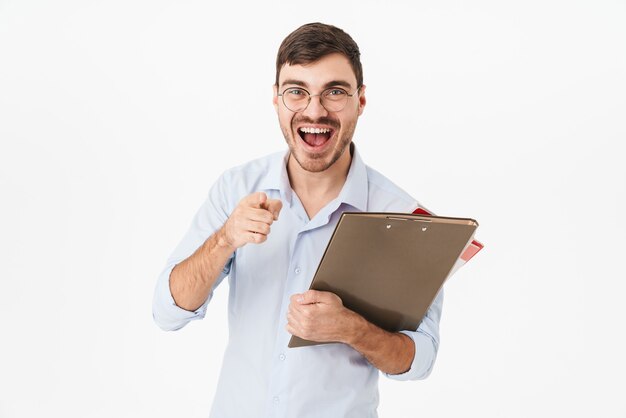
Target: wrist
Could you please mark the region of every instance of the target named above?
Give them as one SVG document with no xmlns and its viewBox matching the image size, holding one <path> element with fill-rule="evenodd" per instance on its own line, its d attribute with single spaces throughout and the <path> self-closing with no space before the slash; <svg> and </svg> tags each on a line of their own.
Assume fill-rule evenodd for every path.
<svg viewBox="0 0 626 418">
<path fill-rule="evenodd" d="M 217 232 L 215 237 L 216 239 L 216 245 L 219 249 L 234 252 L 236 249 L 231 241 L 229 240 L 227 235 L 222 226 Z"/>
<path fill-rule="evenodd" d="M 347 310 L 348 324 L 345 341 L 344 342 L 354 348 L 358 347 L 363 338 L 365 338 L 368 330 L 368 322 L 360 315 L 350 310 Z"/>
</svg>

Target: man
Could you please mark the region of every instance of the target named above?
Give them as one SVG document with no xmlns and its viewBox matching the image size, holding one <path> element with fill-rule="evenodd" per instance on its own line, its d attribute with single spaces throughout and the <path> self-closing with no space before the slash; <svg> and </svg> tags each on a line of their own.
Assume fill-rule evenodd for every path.
<svg viewBox="0 0 626 418">
<path fill-rule="evenodd" d="M 432 369 L 438 347 L 442 294 L 437 297 L 417 331 L 387 332 L 370 323 L 358 314 L 344 307 L 340 298 L 332 293 L 307 290 L 339 217 L 343 211 L 376 211 L 411 212 L 420 205 L 398 187 L 363 163 L 352 140 L 357 121 L 366 104 L 359 48 L 350 36 L 334 26 L 316 23 L 301 26 L 284 40 L 278 51 L 273 101 L 288 150 L 261 158 L 227 171 L 217 180 L 187 233 L 170 258 L 157 283 L 153 307 L 155 322 L 165 330 L 178 330 L 191 320 L 203 318 L 214 290 L 225 277 L 229 276 L 229 339 L 211 417 L 375 417 L 378 400 L 378 370 L 393 380 L 424 379 Z M 291 349 L 286 346 L 292 334 L 313 341 L 333 343 Z"/>
</svg>

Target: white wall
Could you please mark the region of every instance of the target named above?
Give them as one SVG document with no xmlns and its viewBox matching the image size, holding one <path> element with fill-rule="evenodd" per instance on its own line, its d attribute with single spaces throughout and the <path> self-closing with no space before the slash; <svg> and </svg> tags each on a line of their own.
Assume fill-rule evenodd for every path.
<svg viewBox="0 0 626 418">
<path fill-rule="evenodd" d="M 271 102 L 275 55 L 281 39 L 303 22 L 322 21 L 343 27 L 361 46 L 369 102 L 354 137 L 364 159 L 439 214 L 475 217 L 481 224 L 478 235 L 487 247 L 448 283 L 441 327 L 442 343 L 436 369 L 429 379 L 419 382 L 381 381 L 381 417 L 555 417 L 626 417 L 623 377 L 626 373 L 624 254 L 626 193 L 623 143 L 626 139 L 626 5 L 623 1 L 415 2 L 339 1 L 213 4 L 208 1 L 0 1 L 0 417 L 207 417 L 226 341 L 226 284 L 219 289 L 205 319 L 174 333 L 161 332 L 151 321 L 151 298 L 157 274 L 186 229 L 216 176 L 227 168 L 285 147 Z"/>
</svg>

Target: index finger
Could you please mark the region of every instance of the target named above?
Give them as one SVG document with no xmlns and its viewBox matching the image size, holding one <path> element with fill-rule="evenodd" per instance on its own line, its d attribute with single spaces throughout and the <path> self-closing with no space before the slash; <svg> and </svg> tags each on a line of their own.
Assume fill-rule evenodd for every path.
<svg viewBox="0 0 626 418">
<path fill-rule="evenodd" d="M 283 205 L 281 200 L 277 199 L 268 199 L 266 203 L 265 204 L 265 209 L 266 209 L 271 213 L 272 213 L 274 220 L 277 220 Z"/>
<path fill-rule="evenodd" d="M 264 206 L 267 200 L 267 195 L 263 192 L 256 192 L 247 196 L 242 199 L 242 203 L 255 208 L 261 208 L 266 209 L 262 206 Z"/>
<path fill-rule="evenodd" d="M 295 302 L 302 305 L 317 303 L 329 303 L 331 299 L 330 293 L 329 292 L 313 290 L 308 290 L 303 293 L 294 295 Z"/>
</svg>

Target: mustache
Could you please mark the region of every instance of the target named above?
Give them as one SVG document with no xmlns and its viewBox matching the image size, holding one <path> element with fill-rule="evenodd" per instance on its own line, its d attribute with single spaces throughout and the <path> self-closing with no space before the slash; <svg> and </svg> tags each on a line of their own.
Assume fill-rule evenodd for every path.
<svg viewBox="0 0 626 418">
<path fill-rule="evenodd" d="M 330 126 L 335 129 L 339 129 L 340 125 L 339 122 L 327 117 L 323 117 L 316 120 L 306 117 L 301 117 L 297 119 L 293 119 L 292 124 L 293 126 L 304 123 L 305 124 L 321 124 Z"/>
</svg>

